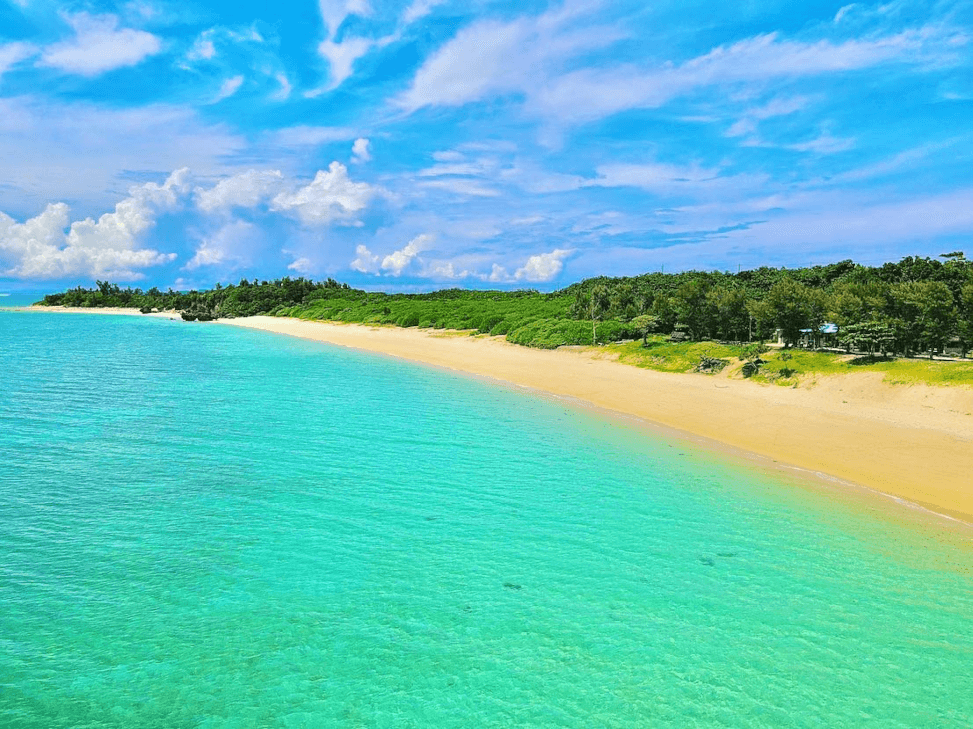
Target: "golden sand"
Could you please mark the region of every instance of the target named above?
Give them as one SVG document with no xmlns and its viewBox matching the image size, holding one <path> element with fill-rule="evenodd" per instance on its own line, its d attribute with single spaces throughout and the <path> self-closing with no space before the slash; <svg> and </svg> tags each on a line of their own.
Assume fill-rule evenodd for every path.
<svg viewBox="0 0 973 729">
<path fill-rule="evenodd" d="M 887 385 L 877 372 L 836 376 L 808 388 L 792 389 L 717 376 L 662 373 L 621 364 L 600 356 L 598 348 L 563 348 L 551 351 L 515 346 L 498 337 L 451 336 L 437 331 L 316 322 L 270 317 L 254 317 L 219 321 L 224 324 L 279 333 L 379 353 L 495 379 L 578 400 L 700 436 L 814 472 L 829 474 L 973 524 L 973 389 L 961 386 Z"/>
<path fill-rule="evenodd" d="M 515 384 L 643 419 L 809 471 L 833 476 L 973 524 L 973 388 L 962 386 L 888 385 L 880 373 L 858 373 L 821 379 L 813 387 L 787 388 L 718 376 L 656 372 L 617 363 L 592 347 L 566 347 L 553 351 L 532 349 L 510 344 L 501 337 L 469 336 L 463 333 L 304 321 L 293 319 L 261 316 L 218 321 L 222 324 L 279 333 L 392 356 Z M 72 313 L 138 314 L 136 309 L 52 309 Z M 174 311 L 152 315 L 179 318 Z"/>
</svg>

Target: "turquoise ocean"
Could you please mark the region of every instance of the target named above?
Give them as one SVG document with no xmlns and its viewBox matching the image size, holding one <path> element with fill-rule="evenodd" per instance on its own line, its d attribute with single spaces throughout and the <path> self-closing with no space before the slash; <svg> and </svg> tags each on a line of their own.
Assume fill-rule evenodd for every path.
<svg viewBox="0 0 973 729">
<path fill-rule="evenodd" d="M 248 330 L 151 318 L 0 312 L 0 728 L 12 729 L 327 727 L 973 727 L 973 559 L 969 532 L 874 497 L 777 471 L 638 424 L 517 389 L 389 358 Z"/>
</svg>

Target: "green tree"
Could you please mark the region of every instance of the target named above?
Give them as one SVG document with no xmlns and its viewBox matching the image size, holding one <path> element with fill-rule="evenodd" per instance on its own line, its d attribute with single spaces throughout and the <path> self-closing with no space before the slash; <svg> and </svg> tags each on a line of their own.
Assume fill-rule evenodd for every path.
<svg viewBox="0 0 973 729">
<path fill-rule="evenodd" d="M 677 289 L 673 298 L 680 322 L 686 326 L 693 340 L 700 340 L 709 334 L 710 326 L 713 320 L 713 308 L 708 296 L 710 290 L 709 286 L 704 280 L 695 279 L 686 282 Z"/>
<path fill-rule="evenodd" d="M 927 350 L 932 358 L 935 349 L 941 348 L 956 330 L 956 310 L 952 293 L 946 284 L 938 281 L 927 281 L 923 282 L 910 282 L 893 285 L 890 290 L 890 305 L 894 322 L 897 326 L 897 338 L 904 342 L 906 349 L 917 350 Z"/>
<path fill-rule="evenodd" d="M 767 309 L 763 316 L 771 316 L 776 327 L 780 329 L 786 346 L 792 346 L 798 342 L 801 336 L 801 329 L 817 329 L 823 321 L 824 298 L 821 293 L 789 278 L 784 278 L 771 288 L 765 301 Z"/>
<path fill-rule="evenodd" d="M 962 287 L 958 309 L 958 328 L 964 344 L 964 355 L 973 345 L 973 280 Z"/>
<path fill-rule="evenodd" d="M 861 351 L 868 351 L 872 357 L 878 349 L 885 356 L 894 344 L 896 336 L 894 329 L 887 323 L 875 320 L 865 322 L 847 325 L 841 330 L 840 341 L 848 347 Z"/>
<path fill-rule="evenodd" d="M 747 308 L 747 298 L 744 290 L 737 288 L 731 288 L 724 285 L 716 285 L 707 294 L 707 300 L 716 333 L 721 339 L 742 341 L 748 331 L 750 315 Z"/>
<path fill-rule="evenodd" d="M 646 314 L 638 316 L 631 320 L 631 324 L 635 329 L 641 333 L 643 347 L 647 346 L 647 338 L 649 333 L 655 329 L 659 321 L 658 317 Z"/>
</svg>

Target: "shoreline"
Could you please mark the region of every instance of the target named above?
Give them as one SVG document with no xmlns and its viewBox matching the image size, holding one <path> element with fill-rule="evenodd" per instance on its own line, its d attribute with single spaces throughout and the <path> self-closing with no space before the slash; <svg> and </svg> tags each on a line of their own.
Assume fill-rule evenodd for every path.
<svg viewBox="0 0 973 729">
<path fill-rule="evenodd" d="M 973 414 L 973 389 L 886 385 L 869 374 L 839 376 L 812 389 L 793 389 L 704 375 L 665 373 L 639 368 L 599 357 L 591 348 L 532 349 L 511 344 L 500 337 L 472 337 L 460 333 L 330 323 L 271 317 L 253 317 L 218 321 L 222 324 L 292 336 L 388 355 L 499 381 L 661 426 L 767 460 L 772 464 L 862 488 L 971 526 L 973 520 Z M 835 395 L 854 398 L 855 411 Z M 880 395 L 889 396 L 884 405 L 867 402 Z"/>
<path fill-rule="evenodd" d="M 556 350 L 538 350 L 511 344 L 501 337 L 473 336 L 460 332 L 372 326 L 258 316 L 220 320 L 216 323 L 285 335 L 396 357 L 509 384 L 671 429 L 688 438 L 698 437 L 745 456 L 752 454 L 771 466 L 817 476 L 846 488 L 858 487 L 968 526 L 973 525 L 973 388 L 961 386 L 887 385 L 877 372 L 823 377 L 816 385 L 797 389 L 709 375 L 666 373 L 621 364 L 590 347 L 567 347 Z M 33 307 L 30 311 L 142 315 L 136 310 L 74 309 Z M 179 314 L 165 311 L 147 316 L 171 318 Z"/>
</svg>

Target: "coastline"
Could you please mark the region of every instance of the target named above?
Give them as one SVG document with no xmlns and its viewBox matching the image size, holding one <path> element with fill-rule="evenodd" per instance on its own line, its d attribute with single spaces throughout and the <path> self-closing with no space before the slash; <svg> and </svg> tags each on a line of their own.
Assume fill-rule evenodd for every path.
<svg viewBox="0 0 973 729">
<path fill-rule="evenodd" d="M 218 321 L 222 324 L 292 336 L 378 353 L 506 382 L 654 423 L 763 457 L 777 463 L 849 482 L 973 525 L 973 414 L 973 389 L 963 387 L 893 386 L 870 374 L 837 376 L 806 390 L 700 375 L 663 373 L 622 364 L 603 358 L 590 348 L 532 349 L 511 344 L 499 337 L 469 336 L 450 332 L 329 323 L 263 316 Z"/>
<path fill-rule="evenodd" d="M 881 374 L 865 373 L 824 378 L 812 387 L 788 388 L 717 376 L 657 372 L 617 363 L 591 347 L 538 350 L 511 344 L 501 337 L 469 336 L 464 333 L 333 323 L 260 316 L 221 320 L 216 323 L 291 336 L 383 354 L 508 383 L 652 423 L 767 459 L 777 465 L 844 481 L 968 524 L 973 524 L 973 387 L 884 384 Z M 76 309 L 35 307 L 28 310 L 142 316 L 137 310 Z M 173 319 L 173 311 L 148 315 Z"/>
</svg>

